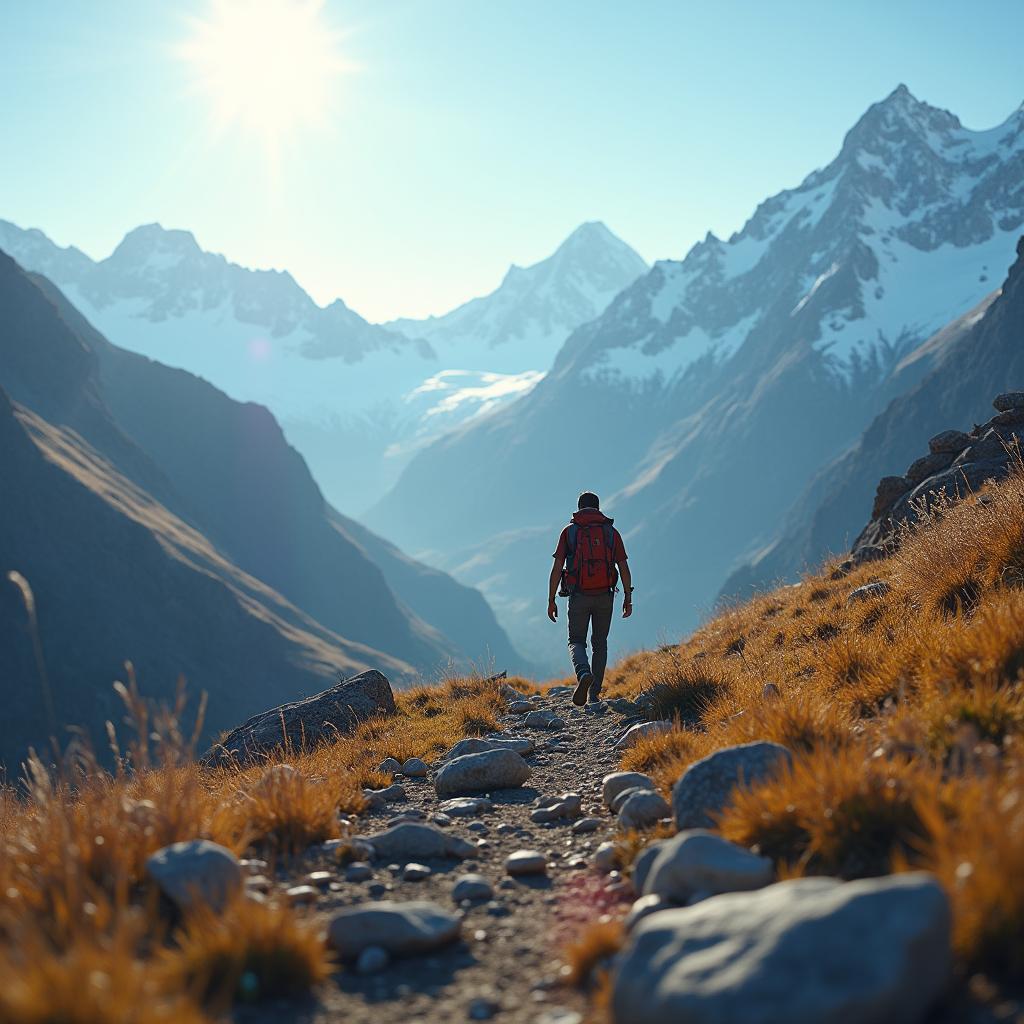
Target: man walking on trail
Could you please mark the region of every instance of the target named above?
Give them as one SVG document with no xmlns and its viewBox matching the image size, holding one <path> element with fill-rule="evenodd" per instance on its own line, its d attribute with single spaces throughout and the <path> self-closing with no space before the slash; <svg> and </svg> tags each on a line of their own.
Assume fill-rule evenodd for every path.
<svg viewBox="0 0 1024 1024">
<path fill-rule="evenodd" d="M 607 639 L 613 613 L 614 595 L 620 575 L 624 589 L 623 618 L 632 614 L 632 590 L 630 573 L 622 539 L 612 520 L 600 512 L 598 495 L 584 491 L 579 497 L 578 510 L 560 535 L 549 580 L 548 617 L 553 622 L 557 620 L 556 590 L 563 596 L 568 596 L 568 647 L 578 682 L 572 700 L 578 706 L 599 700 L 607 659 Z M 591 631 L 592 663 L 587 656 L 587 630 Z"/>
</svg>

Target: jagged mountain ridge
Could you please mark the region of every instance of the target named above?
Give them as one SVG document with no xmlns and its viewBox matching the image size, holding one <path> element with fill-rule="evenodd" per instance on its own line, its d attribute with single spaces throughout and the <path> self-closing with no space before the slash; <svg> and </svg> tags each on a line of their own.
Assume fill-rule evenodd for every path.
<svg viewBox="0 0 1024 1024">
<path fill-rule="evenodd" d="M 485 535 L 558 523 L 578 483 L 611 494 L 629 541 L 654 575 L 646 595 L 657 618 L 629 626 L 649 643 L 661 628 L 684 629 L 711 603 L 731 568 L 766 541 L 813 472 L 849 445 L 895 393 L 914 384 L 930 370 L 932 356 L 906 360 L 936 329 L 977 304 L 1004 275 L 1024 216 L 1024 111 L 1018 110 L 1000 127 L 979 133 L 965 129 L 953 115 L 915 100 L 903 86 L 865 112 L 830 165 L 762 204 L 741 231 L 724 242 L 710 235 L 679 262 L 660 262 L 610 304 L 606 312 L 571 335 L 547 377 L 530 394 L 486 422 L 443 439 L 411 462 L 391 494 L 372 511 L 373 521 L 409 550 L 437 553 L 486 541 Z M 475 484 L 454 509 L 409 520 L 402 513 L 409 496 L 430 482 L 445 491 L 470 473 Z M 587 451 L 581 469 L 564 460 L 572 438 Z M 662 550 L 666 530 L 676 538 L 669 559 Z M 580 426 L 579 408 L 596 411 Z M 496 509 L 488 499 L 499 491 L 505 497 Z M 765 447 L 787 457 L 769 460 Z M 537 543 L 536 559 L 550 554 Z"/>
<path fill-rule="evenodd" d="M 26 267 L 52 279 L 99 330 L 121 347 L 202 376 L 237 400 L 259 402 L 273 411 L 332 502 L 349 511 L 365 508 L 390 485 L 413 452 L 452 427 L 487 413 L 532 387 L 543 376 L 562 341 L 578 324 L 597 315 L 614 295 L 647 268 L 638 255 L 600 224 L 583 225 L 549 259 L 529 268 L 513 268 L 496 292 L 424 324 L 414 338 L 415 321 L 402 322 L 406 333 L 365 321 L 340 301 L 319 308 L 287 272 L 249 270 L 201 249 L 191 233 L 148 224 L 129 233 L 110 257 L 95 263 L 77 249 L 61 249 L 40 232 L 0 221 L 0 245 Z"/>
<path fill-rule="evenodd" d="M 925 378 L 892 401 L 848 451 L 820 471 L 790 511 L 781 532 L 756 559 L 736 571 L 723 588 L 723 597 L 740 596 L 779 579 L 789 579 L 829 554 L 844 551 L 870 516 L 874 484 L 883 477 L 900 474 L 924 449 L 930 437 L 952 427 L 965 430 L 989 419 L 991 396 L 1022 386 L 1024 371 L 1024 237 L 1017 244 L 1017 257 L 1002 288 L 978 308 L 940 332 L 930 344 L 943 346 L 942 357 Z"/>
</svg>

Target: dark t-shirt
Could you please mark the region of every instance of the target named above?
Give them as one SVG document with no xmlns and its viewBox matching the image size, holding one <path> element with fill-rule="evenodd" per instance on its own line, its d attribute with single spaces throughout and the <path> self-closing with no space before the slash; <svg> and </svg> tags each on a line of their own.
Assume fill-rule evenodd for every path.
<svg viewBox="0 0 1024 1024">
<path fill-rule="evenodd" d="M 564 567 L 567 551 L 567 545 L 568 525 L 561 532 L 556 549 L 553 556 L 556 561 L 556 565 L 560 568 Z M 618 530 L 613 527 L 613 556 L 616 563 L 621 564 L 627 560 L 627 556 L 621 536 Z"/>
</svg>

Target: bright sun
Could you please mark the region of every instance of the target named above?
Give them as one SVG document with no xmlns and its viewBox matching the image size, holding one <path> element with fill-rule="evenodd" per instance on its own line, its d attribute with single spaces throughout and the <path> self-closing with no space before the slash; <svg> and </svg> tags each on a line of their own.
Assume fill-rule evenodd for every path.
<svg viewBox="0 0 1024 1024">
<path fill-rule="evenodd" d="M 337 54 L 339 34 L 327 28 L 322 18 L 323 0 L 212 0 L 206 17 L 190 18 L 191 37 L 178 48 L 178 55 L 192 67 L 198 87 L 211 103 L 211 118 L 219 131 L 235 125 L 258 135 L 274 155 L 294 130 L 322 122 L 328 111 L 335 78 L 352 67 Z"/>
</svg>

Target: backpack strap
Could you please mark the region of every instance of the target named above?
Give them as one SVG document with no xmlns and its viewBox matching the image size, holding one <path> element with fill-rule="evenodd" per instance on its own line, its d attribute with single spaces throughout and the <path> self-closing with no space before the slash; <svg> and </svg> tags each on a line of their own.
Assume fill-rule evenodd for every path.
<svg viewBox="0 0 1024 1024">
<path fill-rule="evenodd" d="M 617 590 L 618 575 L 615 560 L 615 533 L 613 525 L 610 522 L 604 525 L 604 531 L 607 555 L 606 555 L 609 573 L 609 578 L 612 582 L 611 590 L 614 594 Z"/>
</svg>

